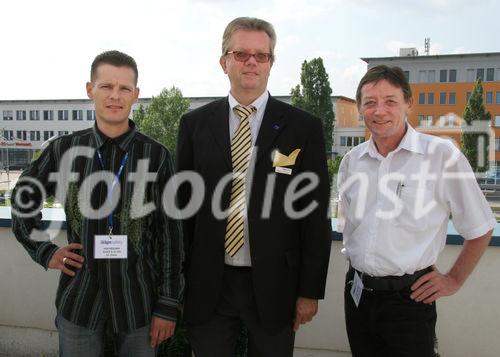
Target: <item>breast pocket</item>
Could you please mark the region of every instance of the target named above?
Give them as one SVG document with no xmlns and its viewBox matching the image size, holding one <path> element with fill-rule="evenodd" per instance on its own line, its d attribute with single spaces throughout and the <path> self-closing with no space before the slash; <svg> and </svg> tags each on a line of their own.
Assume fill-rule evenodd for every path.
<svg viewBox="0 0 500 357">
<path fill-rule="evenodd" d="M 399 215 L 397 215 L 393 221 L 395 225 L 404 229 L 417 232 L 424 231 L 429 228 L 430 224 L 429 217 L 436 206 L 436 203 L 432 192 L 429 188 L 425 188 L 410 186 L 405 186 L 401 188 L 399 196 L 402 205 L 402 209 Z"/>
</svg>

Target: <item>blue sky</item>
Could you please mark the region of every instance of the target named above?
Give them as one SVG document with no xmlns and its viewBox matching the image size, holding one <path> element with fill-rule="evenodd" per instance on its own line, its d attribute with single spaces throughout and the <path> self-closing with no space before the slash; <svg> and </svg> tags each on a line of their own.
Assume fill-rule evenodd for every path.
<svg viewBox="0 0 500 357">
<path fill-rule="evenodd" d="M 96 54 L 109 49 L 117 49 L 132 55 L 139 64 L 139 83 L 142 98 L 158 94 L 164 87 L 178 86 L 185 96 L 220 96 L 228 94 L 228 81 L 218 64 L 222 33 L 227 23 L 237 16 L 256 16 L 270 21 L 275 27 L 277 34 L 276 61 L 271 72 L 268 88 L 273 95 L 287 95 L 299 81 L 301 62 L 320 56 L 323 58 L 334 95 L 353 97 L 358 81 L 366 70 L 366 65 L 359 57 L 397 56 L 400 47 L 417 47 L 423 55 L 424 37 L 431 37 L 431 54 L 500 52 L 500 4 L 494 0 L 421 0 L 417 1 L 395 0 L 320 0 L 316 1 L 280 0 L 256 0 L 252 1 L 226 0 L 187 0 L 165 1 L 96 0 L 76 1 L 48 0 L 44 1 L 21 0 L 3 2 L 0 22 L 2 45 L 0 60 L 0 100 L 17 99 L 60 99 L 85 98 L 85 83 L 88 79 L 90 64 Z"/>
</svg>

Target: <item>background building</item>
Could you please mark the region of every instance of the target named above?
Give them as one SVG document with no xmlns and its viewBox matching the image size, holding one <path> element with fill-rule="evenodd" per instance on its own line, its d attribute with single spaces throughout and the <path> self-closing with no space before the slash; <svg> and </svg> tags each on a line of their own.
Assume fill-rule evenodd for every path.
<svg viewBox="0 0 500 357">
<path fill-rule="evenodd" d="M 420 131 L 439 136 L 452 138 L 459 146 L 463 113 L 476 80 L 481 79 L 484 92 L 484 103 L 487 111 L 491 113 L 492 119 L 490 128 L 487 128 L 491 135 L 489 156 L 491 167 L 500 167 L 500 53 L 451 54 L 447 55 L 425 55 L 419 56 L 416 49 L 400 49 L 400 57 L 361 58 L 367 63 L 369 68 L 382 64 L 401 67 L 409 80 L 413 94 L 414 104 L 408 119 L 410 124 Z"/>
<path fill-rule="evenodd" d="M 89 99 L 69 99 L 67 100 L 18 100 L 0 101 L 0 170 L 11 169 L 22 169 L 31 161 L 35 151 L 45 147 L 49 139 L 93 126 L 95 119 L 95 112 L 93 104 Z M 356 128 L 357 116 L 357 111 L 354 100 L 343 96 L 333 96 L 332 101 L 336 121 L 342 135 L 335 135 L 333 152 L 342 154 L 364 140 L 364 127 Z M 190 97 L 190 111 L 221 97 Z M 137 110 L 139 105 L 148 106 L 151 98 L 140 98 L 131 110 Z M 291 102 L 291 96 L 277 96 L 276 98 L 287 103 Z"/>
<path fill-rule="evenodd" d="M 364 121 L 360 121 L 356 104 L 356 100 L 342 96 L 333 96 L 333 107 L 335 115 L 335 122 L 333 151 L 336 155 L 340 155 L 342 156 L 355 146 L 365 141 L 365 130 Z"/>
</svg>

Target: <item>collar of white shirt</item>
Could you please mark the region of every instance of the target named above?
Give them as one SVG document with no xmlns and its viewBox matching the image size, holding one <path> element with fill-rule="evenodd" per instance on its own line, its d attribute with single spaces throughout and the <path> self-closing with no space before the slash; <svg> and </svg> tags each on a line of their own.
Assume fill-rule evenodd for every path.
<svg viewBox="0 0 500 357">
<path fill-rule="evenodd" d="M 269 96 L 269 93 L 266 89 L 260 96 L 253 101 L 253 102 L 249 105 L 255 107 L 258 113 L 259 112 L 264 108 L 268 100 Z M 238 105 L 242 105 L 231 95 L 233 94 L 229 93 L 228 98 L 230 109 L 233 110 Z"/>
<path fill-rule="evenodd" d="M 425 149 L 421 139 L 420 141 L 420 134 L 412 127 L 406 122 L 406 126 L 407 128 L 406 132 L 398 146 L 394 151 L 394 153 L 402 149 L 412 152 L 420 154 L 425 154 Z M 360 152 L 358 158 L 360 158 L 367 154 L 372 158 L 383 159 L 383 156 L 381 156 L 376 147 L 372 137 L 371 136 L 367 143 L 364 147 Z"/>
</svg>

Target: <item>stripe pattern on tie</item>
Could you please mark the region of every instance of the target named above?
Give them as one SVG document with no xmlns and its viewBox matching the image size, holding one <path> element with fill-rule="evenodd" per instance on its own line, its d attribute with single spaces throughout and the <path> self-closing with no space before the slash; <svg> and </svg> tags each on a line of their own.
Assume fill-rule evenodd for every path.
<svg viewBox="0 0 500 357">
<path fill-rule="evenodd" d="M 252 143 L 251 132 L 249 124 L 249 117 L 256 109 L 253 107 L 245 107 L 238 105 L 233 109 L 240 118 L 240 124 L 231 142 L 231 153 L 233 174 L 230 203 L 229 215 L 226 228 L 225 241 L 225 250 L 228 255 L 232 257 L 244 245 L 244 214 L 246 207 L 246 195 L 245 178 L 250 159 Z"/>
</svg>

